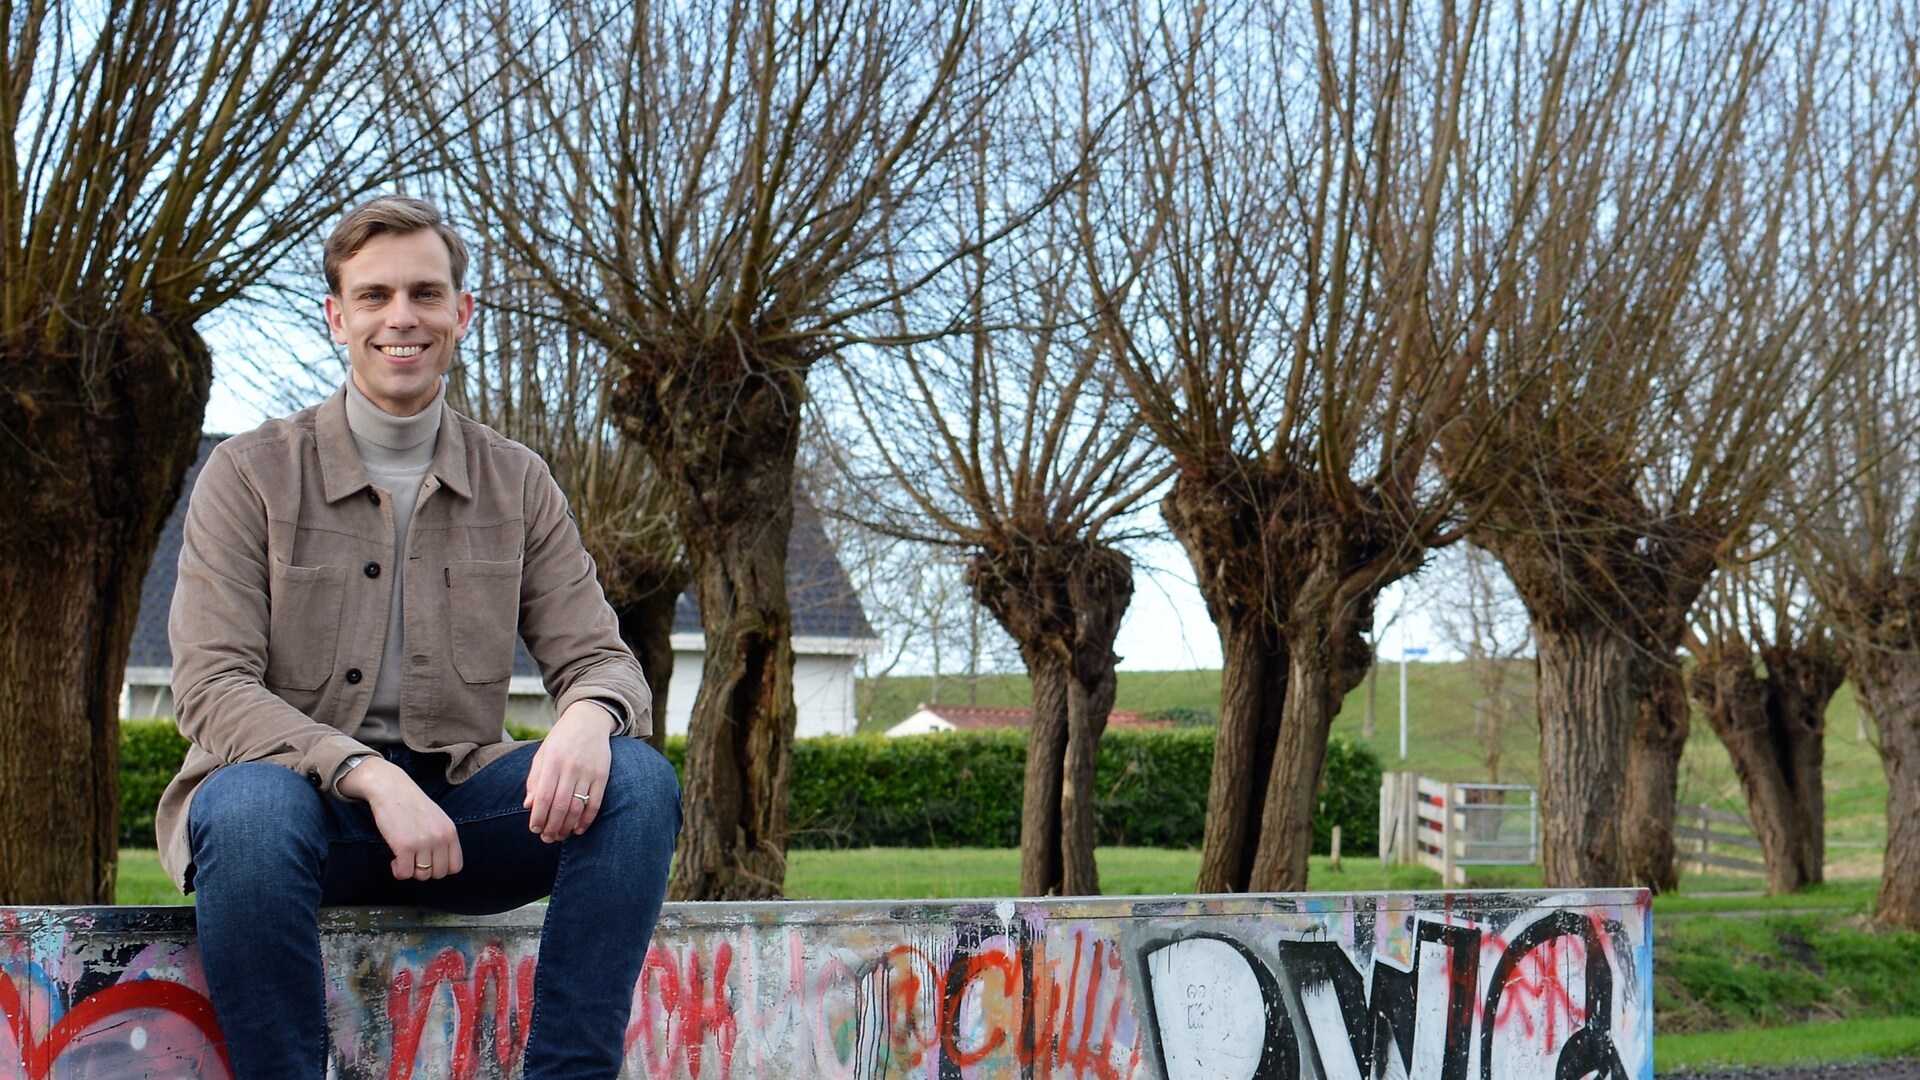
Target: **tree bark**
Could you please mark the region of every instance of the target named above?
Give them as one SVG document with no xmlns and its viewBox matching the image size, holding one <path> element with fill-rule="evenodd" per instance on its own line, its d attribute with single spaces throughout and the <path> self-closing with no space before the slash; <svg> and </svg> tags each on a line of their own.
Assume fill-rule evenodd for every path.
<svg viewBox="0 0 1920 1080">
<path fill-rule="evenodd" d="M 1022 812 L 1020 889 L 1023 895 L 1097 895 L 1099 890 L 1095 851 L 1097 828 L 1095 773 L 1098 745 L 1114 700 L 1116 655 L 1112 647 L 1132 592 L 1131 560 L 1102 544 L 1078 539 L 1012 537 L 1005 546 L 976 553 L 966 573 L 975 596 L 1018 643 L 1033 685 Z"/>
<path fill-rule="evenodd" d="M 1306 890 L 1312 841 L 1312 813 L 1318 797 L 1332 718 L 1324 703 L 1335 684 L 1330 666 L 1316 649 L 1311 652 L 1290 650 L 1283 719 L 1267 776 L 1259 822 L 1259 840 L 1247 889 L 1256 892 L 1285 892 Z"/>
<path fill-rule="evenodd" d="M 1824 711 L 1845 674 L 1831 648 L 1813 647 L 1763 649 L 1766 674 L 1755 672 L 1755 657 L 1744 648 L 1726 652 L 1708 651 L 1688 678 L 1690 692 L 1732 759 L 1767 868 L 1769 892 L 1776 894 L 1797 892 L 1824 879 Z"/>
<path fill-rule="evenodd" d="M 1245 892 L 1251 890 L 1259 838 L 1258 794 L 1267 793 L 1275 750 L 1278 744 L 1290 671 L 1286 649 L 1275 622 L 1263 613 L 1236 611 L 1215 619 L 1221 639 L 1223 659 L 1221 705 L 1204 822 L 1201 862 L 1194 890 L 1200 893 Z"/>
<path fill-rule="evenodd" d="M 1899 929 L 1920 930 L 1920 575 L 1888 573 L 1869 577 L 1847 576 L 1833 583 L 1828 599 L 1835 620 L 1846 632 L 1847 673 L 1855 685 L 1862 711 L 1871 717 L 1880 735 L 1878 747 L 1888 787 L 1887 830 L 1881 885 L 1876 904 L 1876 920 Z"/>
<path fill-rule="evenodd" d="M 1558 629 L 1535 625 L 1541 743 L 1541 848 L 1544 882 L 1548 888 L 1615 886 L 1626 880 L 1619 840 L 1630 727 L 1621 720 L 1633 714 L 1638 698 L 1634 684 L 1637 666 L 1632 644 L 1596 618 Z"/>
<path fill-rule="evenodd" d="M 778 897 L 783 894 L 795 713 L 790 610 L 785 581 L 787 547 L 793 519 L 793 479 L 808 364 L 804 358 L 762 349 L 749 339 L 707 343 L 667 343 L 628 352 L 613 402 L 624 431 L 640 443 L 673 487 L 677 523 L 686 544 L 706 642 L 702 681 L 692 709 L 683 778 L 683 826 L 670 897 L 677 900 L 746 900 Z"/>
<path fill-rule="evenodd" d="M 1622 857 L 1628 879 L 1657 893 L 1673 892 L 1678 885 L 1673 836 L 1680 762 L 1690 731 L 1691 711 L 1678 661 L 1670 651 L 1661 656 L 1639 655 L 1641 674 L 1634 682 L 1640 692 L 1629 741 L 1623 819 L 1628 825 L 1621 835 Z"/>
<path fill-rule="evenodd" d="M 118 828 L 118 719 L 126 660 L 146 569 L 195 453 L 210 386 L 211 359 L 197 334 L 144 317 L 94 333 L 78 355 L 56 355 L 30 338 L 0 345 L 0 491 L 5 491 L 9 515 L 0 535 L 0 904 L 111 904 L 114 898 Z"/>
<path fill-rule="evenodd" d="M 1872 716 L 1880 735 L 1879 750 L 1888 787 L 1887 832 L 1881 885 L 1876 902 L 1876 918 L 1883 924 L 1907 930 L 1920 930 L 1920 651 L 1880 651 L 1869 648 L 1849 648 L 1854 660 L 1849 666 L 1864 709 Z"/>
<path fill-rule="evenodd" d="M 653 728 L 645 740 L 657 750 L 664 751 L 667 734 L 666 715 L 675 662 L 671 639 L 679 597 L 686 584 L 685 574 L 676 574 L 662 582 L 660 587 L 640 594 L 637 598 L 613 605 L 622 638 L 635 653 L 652 692 Z"/>
<path fill-rule="evenodd" d="M 1608 887 L 1637 883 L 1658 891 L 1672 889 L 1675 878 L 1672 838 L 1679 758 L 1684 749 L 1690 717 L 1677 657 L 1689 610 L 1714 571 L 1718 532 L 1683 521 L 1657 521 L 1629 494 L 1595 502 L 1576 485 L 1556 507 L 1573 520 L 1622 523 L 1569 534 L 1553 519 L 1533 522 L 1525 509 L 1475 535 L 1476 541 L 1499 557 L 1527 609 L 1536 644 L 1538 718 L 1540 723 L 1542 848 L 1545 885 L 1552 888 Z"/>
</svg>

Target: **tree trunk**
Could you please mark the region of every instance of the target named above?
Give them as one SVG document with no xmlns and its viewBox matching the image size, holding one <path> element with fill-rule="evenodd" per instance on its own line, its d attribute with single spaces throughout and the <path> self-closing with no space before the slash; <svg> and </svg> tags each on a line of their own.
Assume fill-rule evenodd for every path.
<svg viewBox="0 0 1920 1080">
<path fill-rule="evenodd" d="M 793 478 L 808 364 L 803 359 L 760 347 L 751 337 L 712 343 L 662 343 L 630 352 L 613 402 L 624 431 L 639 442 L 673 487 L 677 526 L 686 544 L 706 642 L 702 681 L 692 709 L 683 778 L 683 826 L 670 897 L 677 900 L 746 900 L 783 895 L 795 714 L 790 610 L 785 581 L 787 549 L 794 513 Z"/>
<path fill-rule="evenodd" d="M 1550 628 L 1535 621 L 1541 744 L 1541 841 L 1544 884 L 1550 888 L 1616 887 L 1626 880 L 1621 850 L 1620 830 L 1630 727 L 1621 719 L 1634 715 L 1638 697 L 1635 681 L 1639 662 L 1632 645 L 1614 628 L 1597 617 L 1567 626 Z"/>
<path fill-rule="evenodd" d="M 1629 740 L 1623 820 L 1630 825 L 1621 833 L 1622 857 L 1629 880 L 1658 894 L 1676 890 L 1678 882 L 1674 851 L 1674 831 L 1679 765 L 1690 730 L 1690 708 L 1677 659 L 1670 654 L 1657 657 L 1640 655 L 1641 676 L 1636 682 L 1641 691 Z"/>
<path fill-rule="evenodd" d="M 1097 793 L 1094 780 L 1098 745 L 1114 700 L 1116 655 L 1112 647 L 1132 592 L 1130 559 L 1111 549 L 1085 540 L 1014 537 L 1006 545 L 976 553 L 966 575 L 973 594 L 1018 643 L 1033 686 L 1022 809 L 1020 889 L 1023 895 L 1097 895 Z"/>
<path fill-rule="evenodd" d="M 1545 884 L 1551 888 L 1611 887 L 1639 883 L 1658 891 L 1674 887 L 1672 831 L 1679 758 L 1685 747 L 1690 713 L 1675 656 L 1691 607 L 1713 573 L 1719 532 L 1684 521 L 1627 518 L 1623 509 L 1639 507 L 1631 494 L 1583 505 L 1581 492 L 1571 491 L 1557 512 L 1571 520 L 1613 523 L 1584 533 L 1567 534 L 1557 517 L 1540 523 L 1521 517 L 1489 528 L 1475 539 L 1499 558 L 1526 607 L 1536 643 L 1537 715 L 1541 730 L 1541 842 Z"/>
<path fill-rule="evenodd" d="M 1312 813 L 1318 797 L 1333 713 L 1324 704 L 1331 690 L 1329 665 L 1314 652 L 1290 651 L 1285 707 L 1261 803 L 1258 840 L 1247 890 L 1257 892 L 1294 892 L 1306 890 L 1312 842 Z"/>
<path fill-rule="evenodd" d="M 1311 473 L 1263 462 L 1225 478 L 1182 473 L 1162 503 L 1163 514 L 1189 555 L 1223 644 L 1222 699 L 1197 892 L 1304 890 L 1311 847 L 1311 823 L 1330 726 L 1344 696 L 1365 678 L 1372 654 L 1364 638 L 1380 588 L 1417 568 L 1425 552 L 1406 532 L 1406 510 L 1368 502 L 1344 511 L 1324 497 Z"/>
<path fill-rule="evenodd" d="M 1068 741 L 1070 681 L 1065 664 L 1055 657 L 1045 657 L 1027 664 L 1033 687 L 1023 789 L 1020 837 L 1020 892 L 1026 896 L 1060 895 L 1064 884 L 1061 810 L 1065 761 Z"/>
<path fill-rule="evenodd" d="M 1858 645 L 1850 647 L 1849 671 L 1858 691 L 1861 707 L 1872 716 L 1880 736 L 1879 749 L 1888 787 L 1887 832 L 1881 885 L 1876 904 L 1876 918 L 1884 924 L 1907 930 L 1920 930 L 1920 651 Z"/>
<path fill-rule="evenodd" d="M 146 318 L 95 338 L 86 356 L 52 354 L 29 343 L 7 342 L 0 364 L 0 491 L 5 491 L 9 515 L 0 534 L 0 904 L 111 904 L 114 898 L 118 828 L 118 719 L 127 653 L 145 576 L 161 529 L 195 455 L 210 384 L 211 361 L 203 344 L 189 329 L 166 332 Z M 83 369 L 101 373 L 93 384 L 75 383 Z"/>
<path fill-rule="evenodd" d="M 1755 672 L 1755 658 L 1743 649 L 1723 654 L 1709 650 L 1689 677 L 1689 690 L 1730 755 L 1747 802 L 1750 818 L 1767 867 L 1769 892 L 1776 894 L 1796 892 L 1823 879 L 1824 849 L 1824 711 L 1844 672 L 1829 649 L 1766 649 L 1766 676 Z"/>
<path fill-rule="evenodd" d="M 666 716 L 675 661 L 671 638 L 679 597 L 686 584 L 685 575 L 676 575 L 639 598 L 614 605 L 621 637 L 635 653 L 652 692 L 653 728 L 646 741 L 656 749 L 664 752 L 667 733 Z"/>
<path fill-rule="evenodd" d="M 1267 792 L 1275 748 L 1278 744 L 1289 673 L 1286 650 L 1274 621 L 1258 611 L 1217 618 L 1223 655 L 1221 705 L 1207 799 L 1201 861 L 1194 891 L 1204 894 L 1248 891 L 1251 887 L 1259 838 L 1260 802 L 1256 796 Z"/>
<path fill-rule="evenodd" d="M 1071 896 L 1100 895 L 1096 857 L 1098 815 L 1096 774 L 1098 747 L 1114 702 L 1116 681 L 1111 661 L 1099 683 L 1090 686 L 1075 678 L 1069 688 L 1068 735 L 1062 771 L 1060 840 L 1062 873 L 1060 893 Z"/>
</svg>

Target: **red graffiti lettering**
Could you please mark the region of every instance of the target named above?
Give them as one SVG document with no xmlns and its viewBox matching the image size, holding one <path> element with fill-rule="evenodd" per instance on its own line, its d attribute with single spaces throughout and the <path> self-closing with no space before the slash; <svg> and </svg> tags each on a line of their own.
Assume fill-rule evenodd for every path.
<svg viewBox="0 0 1920 1080">
<path fill-rule="evenodd" d="M 728 997 L 727 979 L 732 963 L 732 946 L 724 942 L 715 950 L 710 994 L 699 952 L 688 950 L 683 971 L 658 947 L 650 948 L 640 976 L 640 1004 L 626 1034 L 627 1051 L 644 1038 L 643 1063 L 650 1078 L 673 1077 L 676 1063 L 684 1061 L 689 1078 L 702 1077 L 707 1037 L 712 1036 L 720 1061 L 720 1075 L 729 1075 L 740 1028 Z"/>
<path fill-rule="evenodd" d="M 12 980 L 0 980 L 0 1014 L 22 1055 L 26 1080 L 45 1080 L 53 1074 L 53 1066 L 63 1053 L 82 1042 L 91 1029 L 111 1021 L 110 1027 L 129 1019 L 124 1015 L 141 1009 L 166 1013 L 185 1021 L 217 1059 L 221 1072 L 231 1074 L 224 1041 L 209 1000 L 188 986 L 162 979 L 145 979 L 109 986 L 88 996 L 65 1014 L 41 1040 L 34 1039 L 17 990 Z"/>
<path fill-rule="evenodd" d="M 534 959 L 530 956 L 519 964 L 516 980 L 509 980 L 507 957 L 498 943 L 487 944 L 469 969 L 465 955 L 456 948 L 444 949 L 427 964 L 417 982 L 411 969 L 397 972 L 390 984 L 386 1007 L 393 1031 L 393 1055 L 388 1072 L 389 1080 L 411 1080 L 429 1015 L 437 989 L 445 984 L 452 995 L 455 1023 L 448 1074 L 454 1080 L 472 1080 L 479 1072 L 479 1033 L 486 1014 L 485 999 L 488 984 L 494 989 L 493 1028 L 495 1057 L 503 1069 L 509 1072 L 522 1055 L 531 1020 Z"/>
<path fill-rule="evenodd" d="M 945 1014 L 956 1021 L 942 1025 L 942 1053 L 963 1068 L 975 1065 L 993 1053 L 1006 1039 L 1007 1033 L 1000 1024 L 990 1024 L 980 1044 L 971 1050 L 964 1050 L 956 1045 L 957 1020 L 969 989 L 975 987 L 980 976 L 989 971 L 998 971 L 1000 975 L 1000 996 L 1008 1006 L 1018 1008 L 1019 966 L 1016 959 L 999 950 L 970 955 L 965 962 L 960 980 L 952 980 L 944 1006 Z M 981 1007 L 983 1015 L 990 1016 L 991 1011 L 983 1000 Z"/>
<path fill-rule="evenodd" d="M 1586 1020 L 1584 1007 L 1574 1001 L 1565 982 L 1565 972 L 1584 969 L 1586 960 L 1585 943 L 1578 938 L 1561 936 L 1550 939 L 1528 953 L 1515 968 L 1507 983 L 1494 1020 L 1496 1028 L 1518 1023 L 1521 1032 L 1530 1039 L 1536 1034 L 1535 1015 L 1540 1017 L 1539 1036 L 1545 1051 L 1551 1054 L 1563 1035 L 1578 1029 Z M 1556 1018 L 1566 1018 L 1564 1030 L 1556 1026 Z"/>
</svg>

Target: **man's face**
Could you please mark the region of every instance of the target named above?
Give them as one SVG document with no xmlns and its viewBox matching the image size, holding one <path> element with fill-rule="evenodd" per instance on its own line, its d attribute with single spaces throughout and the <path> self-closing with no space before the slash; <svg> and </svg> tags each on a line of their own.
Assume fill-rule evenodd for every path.
<svg viewBox="0 0 1920 1080">
<path fill-rule="evenodd" d="M 352 380 L 375 405 L 395 416 L 412 416 L 426 408 L 438 393 L 440 378 L 450 366 L 456 343 L 465 334 L 475 308 L 470 294 L 458 291 L 453 284 L 449 254 L 444 242 L 431 230 L 377 235 L 339 265 L 340 294 L 325 298 L 326 317 L 334 340 L 347 348 Z"/>
</svg>

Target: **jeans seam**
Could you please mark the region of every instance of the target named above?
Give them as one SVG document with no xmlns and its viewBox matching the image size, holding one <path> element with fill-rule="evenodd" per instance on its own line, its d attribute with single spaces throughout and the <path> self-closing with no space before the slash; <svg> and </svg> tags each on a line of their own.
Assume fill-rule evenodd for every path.
<svg viewBox="0 0 1920 1080">
<path fill-rule="evenodd" d="M 489 813 L 480 813 L 448 818 L 456 826 L 513 817 L 531 813 L 526 808 L 521 808 Z"/>
<path fill-rule="evenodd" d="M 541 1021 L 542 1005 L 541 984 L 538 959 L 538 949 L 536 946 L 536 968 L 533 1007 L 530 1013 L 524 1053 L 529 1052 L 537 1045 L 535 1038 Z M 554 875 L 554 889 L 558 889 L 561 878 L 566 870 L 572 847 L 563 840 Z M 543 926 L 542 943 L 546 939 Z M 526 1059 L 523 1055 L 523 1066 Z"/>
</svg>

